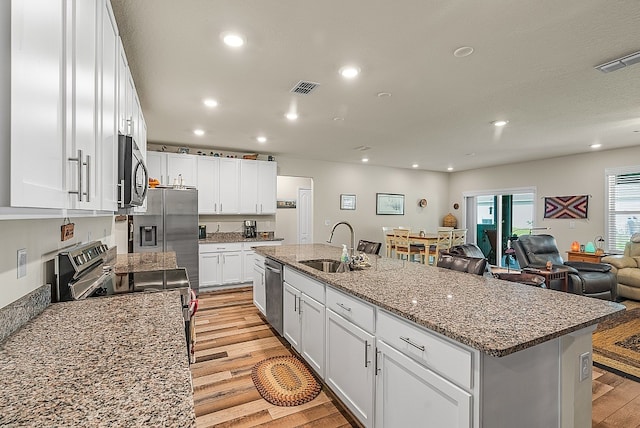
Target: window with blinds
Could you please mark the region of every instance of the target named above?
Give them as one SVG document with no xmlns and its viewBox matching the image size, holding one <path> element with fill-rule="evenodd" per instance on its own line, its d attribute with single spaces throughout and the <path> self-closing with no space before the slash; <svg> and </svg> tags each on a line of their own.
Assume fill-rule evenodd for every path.
<svg viewBox="0 0 640 428">
<path fill-rule="evenodd" d="M 611 253 L 622 253 L 626 244 L 632 234 L 640 232 L 640 166 L 606 169 L 606 235 L 607 251 Z"/>
</svg>

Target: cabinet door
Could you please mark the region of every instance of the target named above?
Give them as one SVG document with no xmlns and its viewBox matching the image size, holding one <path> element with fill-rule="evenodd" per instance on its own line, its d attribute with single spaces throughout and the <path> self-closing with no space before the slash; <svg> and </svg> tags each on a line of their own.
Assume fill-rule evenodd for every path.
<svg viewBox="0 0 640 428">
<path fill-rule="evenodd" d="M 264 274 L 264 269 L 262 269 L 258 266 L 254 264 L 253 267 L 253 298 L 254 304 L 262 314 L 266 316 L 266 294 Z"/>
<path fill-rule="evenodd" d="M 328 308 L 326 314 L 326 352 L 325 381 L 365 427 L 373 427 L 374 391 L 374 351 L 375 341 L 373 336 Z"/>
<path fill-rule="evenodd" d="M 222 262 L 221 260 L 222 268 L 222 284 L 233 284 L 242 282 L 242 252 L 239 251 L 235 252 L 226 252 L 221 254 Z"/>
<path fill-rule="evenodd" d="M 378 373 L 376 379 L 376 404 L 375 427 L 399 427 L 424 426 L 427 420 L 429 426 L 459 428 L 469 428 L 473 426 L 471 412 L 472 399 L 471 395 L 388 345 L 382 341 L 377 340 L 377 361 Z"/>
<path fill-rule="evenodd" d="M 240 214 L 255 214 L 259 213 L 258 196 L 258 161 L 250 160 L 240 160 Z"/>
<path fill-rule="evenodd" d="M 220 253 L 201 253 L 199 256 L 199 282 L 200 286 L 213 286 L 221 284 L 220 269 Z"/>
<path fill-rule="evenodd" d="M 118 142 L 117 119 L 117 96 L 118 52 L 117 26 L 109 2 L 105 0 L 102 4 L 102 46 L 101 51 L 102 61 L 100 93 L 100 104 L 101 108 L 100 115 L 101 120 L 99 133 L 100 137 L 100 156 L 99 169 L 101 185 L 100 191 L 101 210 L 115 211 L 118 209 L 117 204 L 118 193 L 117 182 L 117 158 Z"/>
<path fill-rule="evenodd" d="M 242 259 L 243 269 L 242 282 L 244 283 L 251 282 L 253 278 L 253 271 L 255 256 L 255 252 L 252 250 L 243 250 L 242 255 L 243 253 L 243 261 Z"/>
<path fill-rule="evenodd" d="M 325 306 L 305 294 L 301 294 L 299 301 L 299 309 L 301 322 L 300 331 L 300 353 L 322 379 L 324 376 L 325 344 Z"/>
<path fill-rule="evenodd" d="M 67 191 L 65 179 L 67 160 L 67 154 L 63 138 L 64 98 L 63 89 L 64 71 L 64 0 L 43 0 L 39 1 L 11 1 L 11 95 L 10 99 L 11 141 L 11 206 L 19 207 L 65 208 L 67 203 Z"/>
<path fill-rule="evenodd" d="M 219 158 L 219 202 L 220 206 L 218 212 L 224 214 L 237 214 L 239 211 L 239 159 L 227 158 Z"/>
<path fill-rule="evenodd" d="M 183 184 L 186 186 L 196 186 L 197 170 L 197 165 L 196 156 L 184 154 L 167 154 L 167 169 L 168 181 L 167 185 L 171 185 L 179 183 L 179 177 L 181 176 L 183 180 Z"/>
<path fill-rule="evenodd" d="M 293 348 L 300 352 L 300 346 L 301 326 L 299 309 L 300 291 L 286 282 L 284 282 L 283 297 L 283 337 L 291 344 Z"/>
<path fill-rule="evenodd" d="M 258 212 L 261 214 L 276 214 L 277 173 L 277 166 L 276 162 L 262 161 L 258 161 L 258 187 L 257 191 L 258 199 Z"/>
<path fill-rule="evenodd" d="M 118 35 L 118 94 L 117 98 L 118 110 L 117 118 L 118 122 L 118 132 L 123 135 L 129 135 L 128 117 L 131 113 L 131 107 L 127 104 L 131 101 L 127 97 L 128 93 L 129 77 L 128 63 L 126 57 L 121 38 Z"/>
<path fill-rule="evenodd" d="M 166 154 L 161 152 L 151 151 L 147 152 L 146 165 L 149 173 L 149 177 L 157 179 L 161 185 L 167 185 L 166 162 Z"/>
<path fill-rule="evenodd" d="M 217 214 L 219 205 L 219 190 L 218 186 L 219 164 L 219 159 L 214 157 L 197 156 L 197 177 L 198 199 L 198 210 L 199 214 Z"/>
</svg>

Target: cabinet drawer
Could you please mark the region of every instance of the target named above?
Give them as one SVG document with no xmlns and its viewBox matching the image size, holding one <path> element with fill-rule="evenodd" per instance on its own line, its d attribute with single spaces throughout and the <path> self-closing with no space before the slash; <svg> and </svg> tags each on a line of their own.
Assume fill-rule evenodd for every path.
<svg viewBox="0 0 640 428">
<path fill-rule="evenodd" d="M 402 320 L 382 310 L 378 310 L 378 314 L 376 326 L 377 337 L 420 363 L 439 373 L 460 386 L 468 389 L 472 389 L 472 374 L 473 352 L 456 345 L 445 338 L 430 332 L 418 326 Z"/>
<path fill-rule="evenodd" d="M 306 276 L 296 270 L 286 266 L 284 268 L 284 281 L 321 303 L 325 304 L 325 288 L 324 284 Z"/>
<path fill-rule="evenodd" d="M 243 246 L 245 250 L 248 250 L 254 247 L 271 246 L 280 246 L 282 242 L 283 241 L 248 241 L 250 242 L 245 242 L 244 241 Z"/>
<path fill-rule="evenodd" d="M 371 334 L 375 331 L 374 307 L 354 297 L 347 295 L 328 286 L 326 289 L 326 306 Z"/>
<path fill-rule="evenodd" d="M 259 267 L 263 269 L 264 269 L 264 265 L 265 259 L 266 258 L 261 255 L 255 254 L 253 255 L 254 259 L 254 264 Z"/>
<path fill-rule="evenodd" d="M 242 250 L 242 243 L 210 243 L 206 244 L 200 244 L 199 251 L 201 253 L 219 252 L 240 251 Z"/>
</svg>

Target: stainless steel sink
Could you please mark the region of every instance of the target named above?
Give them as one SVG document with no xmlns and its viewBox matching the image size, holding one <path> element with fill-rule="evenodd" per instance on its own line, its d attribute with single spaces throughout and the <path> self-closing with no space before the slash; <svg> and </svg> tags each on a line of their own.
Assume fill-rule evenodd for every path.
<svg viewBox="0 0 640 428">
<path fill-rule="evenodd" d="M 300 263 L 320 271 L 330 273 L 338 273 L 337 271 L 341 263 L 341 262 L 336 260 L 330 259 L 316 259 L 312 260 L 308 260 L 300 261 Z M 360 270 L 360 268 L 355 268 L 348 266 L 347 271 L 354 270 Z"/>
</svg>

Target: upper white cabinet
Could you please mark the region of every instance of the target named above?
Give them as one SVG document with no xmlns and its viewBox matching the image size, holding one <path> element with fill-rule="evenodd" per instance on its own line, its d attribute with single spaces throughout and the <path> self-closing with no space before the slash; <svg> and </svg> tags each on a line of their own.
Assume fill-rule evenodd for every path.
<svg viewBox="0 0 640 428">
<path fill-rule="evenodd" d="M 13 207 L 45 208 L 96 211 L 113 211 L 117 209 L 117 145 L 118 131 L 127 134 L 135 131 L 139 147 L 144 154 L 146 147 L 146 127 L 118 34 L 116 23 L 108 0 L 14 0 L 2 5 L 11 18 L 10 31 L 3 33 L 3 37 L 10 37 L 10 53 L 6 55 L 11 67 L 10 86 L 10 140 L 3 149 L 11 158 L 11 172 L 8 186 L 10 194 L 6 201 Z"/>
<path fill-rule="evenodd" d="M 193 155 L 171 153 L 167 153 L 167 185 L 180 184 L 187 186 L 197 186 L 197 157 Z M 182 183 L 180 183 L 180 178 L 182 178 Z"/>
<path fill-rule="evenodd" d="M 157 179 L 161 185 L 168 185 L 167 170 L 167 160 L 166 153 L 161 152 L 149 151 L 147 153 L 146 164 L 149 174 L 149 178 Z"/>
<path fill-rule="evenodd" d="M 240 199 L 239 195 L 240 169 L 240 160 L 232 158 L 219 158 L 219 214 L 238 214 L 239 212 Z"/>
<path fill-rule="evenodd" d="M 247 160 L 241 160 L 240 187 L 240 214 L 275 214 L 276 210 L 276 197 L 277 165 L 275 162 Z"/>
<path fill-rule="evenodd" d="M 67 163 L 63 124 L 66 116 L 64 98 L 64 57 L 65 33 L 64 20 L 66 0 L 17 1 L 11 1 L 11 103 L 10 107 L 11 123 L 11 185 L 10 204 L 15 207 L 35 207 L 66 208 L 67 198 L 66 167 Z"/>
<path fill-rule="evenodd" d="M 198 200 L 198 210 L 199 214 L 218 214 L 219 194 L 218 178 L 219 172 L 219 159 L 214 157 L 197 156 L 197 178 Z"/>
</svg>

